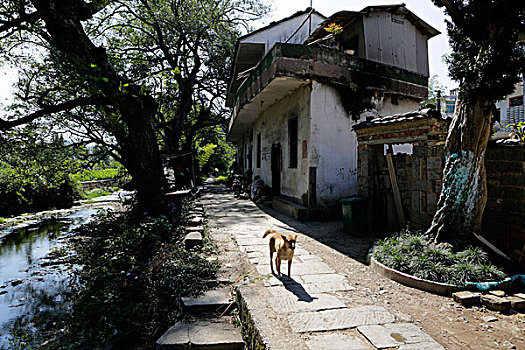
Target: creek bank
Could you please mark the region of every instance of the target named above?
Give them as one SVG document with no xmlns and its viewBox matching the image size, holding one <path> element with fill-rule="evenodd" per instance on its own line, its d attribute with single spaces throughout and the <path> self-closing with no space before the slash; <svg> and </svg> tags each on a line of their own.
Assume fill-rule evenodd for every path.
<svg viewBox="0 0 525 350">
<path fill-rule="evenodd" d="M 57 321 L 63 314 L 68 312 L 70 304 L 66 301 L 70 291 L 69 282 L 73 275 L 72 270 L 77 267 L 70 243 L 80 238 L 75 236 L 74 229 L 92 220 L 94 215 L 101 210 L 114 209 L 118 204 L 101 201 L 95 204 L 82 205 L 68 209 L 54 210 L 28 214 L 6 219 L 0 227 L 0 349 L 18 347 L 18 339 L 37 339 L 46 334 L 59 333 L 63 327 Z"/>
</svg>

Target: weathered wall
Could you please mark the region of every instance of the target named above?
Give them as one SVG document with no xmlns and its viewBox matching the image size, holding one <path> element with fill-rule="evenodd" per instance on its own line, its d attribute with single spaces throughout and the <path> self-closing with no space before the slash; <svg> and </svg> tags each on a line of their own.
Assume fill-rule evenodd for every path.
<svg viewBox="0 0 525 350">
<path fill-rule="evenodd" d="M 241 43 L 265 43 L 265 54 L 269 51 L 276 42 L 280 42 L 284 43 L 290 36 L 303 22 L 308 15 L 309 14 L 303 14 L 303 15 L 295 17 L 254 34 L 241 39 Z M 309 36 L 309 20 L 294 34 L 294 36 L 287 42 L 291 44 L 303 44 Z M 313 12 L 311 19 L 311 31 L 313 32 L 324 19 L 324 18 Z"/>
<path fill-rule="evenodd" d="M 428 60 L 427 39 L 412 23 L 402 16 L 389 13 L 390 12 L 373 12 L 368 16 L 364 17 L 364 33 L 366 45 L 366 58 L 370 60 L 383 63 L 412 71 L 427 76 L 429 75 L 428 64 Z"/>
<path fill-rule="evenodd" d="M 322 210 L 328 210 L 339 206 L 338 199 L 356 195 L 357 189 L 357 143 L 355 133 L 350 130 L 354 122 L 349 116 L 342 104 L 340 94 L 335 88 L 324 84 L 313 82 L 311 97 L 311 120 L 310 141 L 308 147 L 308 151 L 310 158 L 310 167 L 316 168 L 316 190 L 317 206 Z"/>
<path fill-rule="evenodd" d="M 271 158 L 271 148 L 273 144 L 280 143 L 281 147 L 282 162 L 281 167 L 281 185 L 280 190 L 281 194 L 290 197 L 302 205 L 302 196 L 307 193 L 308 187 L 308 159 L 302 157 L 302 140 L 308 140 L 310 132 L 309 124 L 310 106 L 310 87 L 308 86 L 297 90 L 263 111 L 253 126 L 254 141 L 253 146 L 253 163 L 254 165 L 253 176 L 260 175 L 266 184 L 272 187 Z M 298 157 L 297 168 L 289 168 L 290 156 L 288 130 L 288 120 L 295 117 L 298 117 Z M 261 132 L 261 168 L 256 168 L 257 163 L 256 160 L 256 135 Z"/>
<path fill-rule="evenodd" d="M 522 251 L 525 243 L 525 146 L 505 145 L 490 143 L 486 155 L 486 161 L 488 192 L 488 201 L 483 215 L 482 226 L 483 234 L 489 241 L 510 254 L 515 256 L 515 250 Z"/>
</svg>

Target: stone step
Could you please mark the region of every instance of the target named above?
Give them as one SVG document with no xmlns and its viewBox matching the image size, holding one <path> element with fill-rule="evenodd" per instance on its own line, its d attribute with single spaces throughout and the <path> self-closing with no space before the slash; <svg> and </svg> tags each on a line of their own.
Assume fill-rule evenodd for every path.
<svg viewBox="0 0 525 350">
<path fill-rule="evenodd" d="M 182 321 L 177 323 L 166 331 L 156 342 L 156 350 L 187 349 L 240 350 L 244 349 L 245 345 L 242 339 L 240 328 L 233 326 L 228 318 L 222 318 L 218 319 L 190 321 Z"/>
<path fill-rule="evenodd" d="M 300 220 L 308 220 L 308 209 L 305 207 L 289 201 L 283 198 L 278 197 L 274 197 L 272 203 L 272 208 L 286 215 L 294 218 Z"/>
<path fill-rule="evenodd" d="M 198 247 L 202 247 L 203 245 L 203 238 L 201 233 L 197 232 L 193 232 L 186 234 L 186 235 L 183 241 L 184 245 L 187 250 L 192 249 Z"/>
<path fill-rule="evenodd" d="M 185 230 L 186 233 L 190 233 L 197 232 L 203 234 L 205 230 L 203 226 L 189 226 L 191 227 L 186 227 Z"/>
<path fill-rule="evenodd" d="M 200 226 L 202 225 L 204 220 L 203 216 L 195 216 L 193 217 L 189 217 L 188 221 L 188 225 L 193 226 Z"/>
<path fill-rule="evenodd" d="M 203 296 L 195 297 L 182 297 L 182 301 L 186 312 L 195 315 L 206 313 L 213 313 L 228 314 L 236 307 L 236 303 L 231 301 L 230 288 L 222 288 L 206 291 Z"/>
</svg>

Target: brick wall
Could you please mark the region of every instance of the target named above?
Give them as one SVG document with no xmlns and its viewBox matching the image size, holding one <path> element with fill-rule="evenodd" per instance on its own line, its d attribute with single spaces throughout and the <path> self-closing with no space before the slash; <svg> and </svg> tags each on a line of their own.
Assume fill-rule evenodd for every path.
<svg viewBox="0 0 525 350">
<path fill-rule="evenodd" d="M 507 253 L 516 256 L 516 251 L 521 252 L 525 243 L 525 145 L 503 145 L 490 142 L 487 150 L 486 159 L 488 198 L 482 221 L 482 235 L 494 244 Z"/>
</svg>

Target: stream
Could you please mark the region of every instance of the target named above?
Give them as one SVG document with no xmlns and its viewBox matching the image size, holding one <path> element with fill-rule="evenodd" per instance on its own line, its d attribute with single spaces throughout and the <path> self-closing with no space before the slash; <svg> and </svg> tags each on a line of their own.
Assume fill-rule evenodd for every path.
<svg viewBox="0 0 525 350">
<path fill-rule="evenodd" d="M 32 219 L 0 231 L 0 349 L 9 349 L 13 347 L 13 329 L 18 337 L 41 338 L 37 335 L 47 332 L 55 332 L 58 325 L 54 322 L 61 314 L 68 313 L 70 307 L 65 298 L 70 292 L 69 283 L 73 275 L 73 268 L 79 268 L 70 261 L 70 256 L 75 253 L 70 250 L 69 240 L 74 234 L 74 229 L 91 221 L 99 211 L 113 208 L 121 196 L 117 193 L 112 195 L 98 198 L 90 204 L 67 209 L 48 212 L 44 215 L 34 214 L 38 219 Z"/>
</svg>

